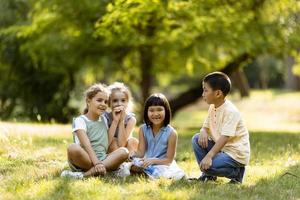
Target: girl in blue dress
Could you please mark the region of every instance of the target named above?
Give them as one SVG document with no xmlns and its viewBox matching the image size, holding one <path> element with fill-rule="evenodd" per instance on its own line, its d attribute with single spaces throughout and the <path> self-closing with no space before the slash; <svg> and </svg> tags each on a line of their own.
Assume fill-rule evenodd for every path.
<svg viewBox="0 0 300 200">
<path fill-rule="evenodd" d="M 130 153 L 130 157 L 133 161 L 132 171 L 139 172 L 141 169 L 152 178 L 156 178 L 163 177 L 167 178 L 180 179 L 185 176 L 184 172 L 178 167 L 174 159 L 176 153 L 177 139 L 178 139 L 176 130 L 170 125 L 171 116 L 171 112 L 169 103 L 165 96 L 161 93 L 152 94 L 146 101 L 144 108 L 144 124 L 140 127 L 139 134 L 139 143 L 137 151 Z"/>
</svg>

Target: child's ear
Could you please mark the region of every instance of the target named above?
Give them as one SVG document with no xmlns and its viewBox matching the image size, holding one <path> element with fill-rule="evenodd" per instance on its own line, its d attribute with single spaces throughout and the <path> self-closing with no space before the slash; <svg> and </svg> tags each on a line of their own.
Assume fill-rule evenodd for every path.
<svg viewBox="0 0 300 200">
<path fill-rule="evenodd" d="M 221 90 L 216 90 L 216 93 L 217 97 L 221 97 L 223 93 L 222 92 Z"/>
<path fill-rule="evenodd" d="M 88 107 L 91 100 L 87 98 L 86 99 L 86 103 Z"/>
</svg>

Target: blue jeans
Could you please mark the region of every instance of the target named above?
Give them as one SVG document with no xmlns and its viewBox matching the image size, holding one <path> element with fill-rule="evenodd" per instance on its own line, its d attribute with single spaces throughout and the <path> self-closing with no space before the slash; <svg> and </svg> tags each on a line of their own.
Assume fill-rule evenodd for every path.
<svg viewBox="0 0 300 200">
<path fill-rule="evenodd" d="M 243 177 L 245 169 L 245 166 L 232 158 L 227 154 L 223 152 L 218 152 L 212 159 L 212 164 L 210 168 L 204 171 L 203 172 L 202 177 L 203 175 L 212 176 L 216 176 L 225 177 L 231 179 L 237 180 L 240 182 L 242 182 Z M 194 135 L 192 139 L 192 143 L 193 149 L 198 163 L 199 165 L 202 160 L 212 148 L 214 146 L 215 142 L 211 140 L 208 140 L 208 144 L 207 148 L 202 148 L 198 143 L 199 134 Z"/>
</svg>

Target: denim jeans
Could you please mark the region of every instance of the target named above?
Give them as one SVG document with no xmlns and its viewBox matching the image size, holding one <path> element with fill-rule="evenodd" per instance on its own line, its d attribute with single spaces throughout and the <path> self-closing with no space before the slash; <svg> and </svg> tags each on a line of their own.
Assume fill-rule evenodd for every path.
<svg viewBox="0 0 300 200">
<path fill-rule="evenodd" d="M 245 166 L 232 158 L 227 154 L 223 152 L 218 152 L 212 159 L 212 163 L 211 167 L 203 172 L 202 177 L 203 175 L 212 176 L 216 176 L 225 177 L 231 179 L 236 179 L 241 182 L 242 182 L 243 177 L 245 169 Z M 201 161 L 207 154 L 212 148 L 214 146 L 215 142 L 211 140 L 208 140 L 208 144 L 207 148 L 202 148 L 198 143 L 199 134 L 194 135 L 192 139 L 192 143 L 193 149 L 198 163 L 199 165 Z"/>
</svg>

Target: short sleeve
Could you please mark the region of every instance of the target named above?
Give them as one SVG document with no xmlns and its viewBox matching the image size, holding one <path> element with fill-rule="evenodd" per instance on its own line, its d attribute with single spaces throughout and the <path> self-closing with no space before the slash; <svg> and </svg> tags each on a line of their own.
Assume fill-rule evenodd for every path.
<svg viewBox="0 0 300 200">
<path fill-rule="evenodd" d="M 72 130 L 73 133 L 78 130 L 82 130 L 86 131 L 87 129 L 86 124 L 83 118 L 82 117 L 79 117 L 75 118 L 75 119 L 73 123 Z"/>
<path fill-rule="evenodd" d="M 235 136 L 236 134 L 238 124 L 240 120 L 240 116 L 238 112 L 228 112 L 224 117 L 224 123 L 221 129 L 221 135 L 230 136 Z"/>
<path fill-rule="evenodd" d="M 125 120 L 125 124 L 126 126 L 131 118 L 135 118 L 135 114 L 134 113 L 130 113 L 126 115 Z"/>
</svg>

